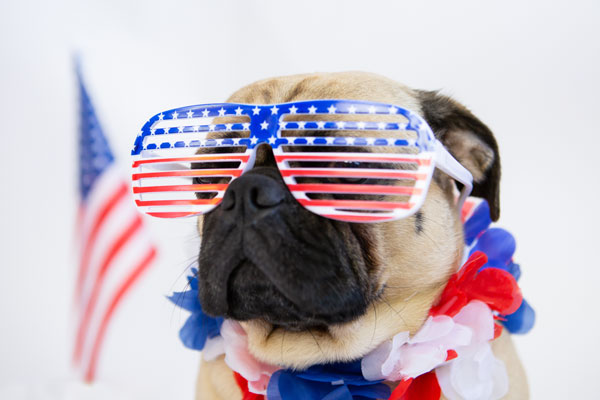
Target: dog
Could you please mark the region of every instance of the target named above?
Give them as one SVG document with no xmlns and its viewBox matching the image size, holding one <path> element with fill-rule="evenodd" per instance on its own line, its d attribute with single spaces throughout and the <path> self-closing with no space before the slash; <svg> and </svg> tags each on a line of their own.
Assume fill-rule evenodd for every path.
<svg viewBox="0 0 600 400">
<path fill-rule="evenodd" d="M 222 204 L 210 213 L 199 218 L 198 227 L 201 237 L 199 268 L 200 301 L 206 313 L 239 321 L 247 334 L 249 350 L 259 360 L 286 368 L 303 369 L 315 364 L 359 359 L 398 332 L 419 330 L 452 274 L 462 265 L 464 247 L 462 223 L 454 201 L 455 183 L 437 169 L 422 208 L 410 217 L 391 222 L 367 224 L 340 222 L 321 217 L 303 208 L 288 191 L 277 168 L 272 150 L 267 146 L 259 146 L 254 167 L 229 185 Z M 313 99 L 350 99 L 374 101 L 398 105 L 416 112 L 426 120 L 437 137 L 457 160 L 473 174 L 474 184 L 472 195 L 488 200 L 493 221 L 499 218 L 500 159 L 497 143 L 490 129 L 461 104 L 436 92 L 415 90 L 378 75 L 360 72 L 294 75 L 258 81 L 237 91 L 227 101 L 233 103 L 270 104 Z M 197 383 L 197 399 L 241 399 L 241 394 L 231 371 L 221 358 L 201 362 Z M 495 356 L 504 362 L 508 371 L 510 391 L 506 399 L 527 399 L 529 394 L 526 378 L 508 331 L 491 343 Z"/>
</svg>

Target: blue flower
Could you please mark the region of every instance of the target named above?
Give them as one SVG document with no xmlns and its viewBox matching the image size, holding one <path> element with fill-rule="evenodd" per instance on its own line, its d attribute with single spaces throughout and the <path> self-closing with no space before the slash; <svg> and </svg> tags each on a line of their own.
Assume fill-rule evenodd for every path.
<svg viewBox="0 0 600 400">
<path fill-rule="evenodd" d="M 488 258 L 488 263 L 501 266 L 508 265 L 511 261 L 516 248 L 516 242 L 513 236 L 506 230 L 499 228 L 489 228 L 480 235 L 471 251 L 471 254 L 477 251 L 484 252 Z"/>
<path fill-rule="evenodd" d="M 197 270 L 192 268 L 192 276 L 188 276 L 189 290 L 182 292 L 174 292 L 172 296 L 168 297 L 169 300 L 179 307 L 191 312 L 191 315 L 180 330 L 179 336 L 184 345 L 188 348 L 201 351 L 203 349 L 208 338 L 213 338 L 220 335 L 220 329 L 223 322 L 223 318 L 209 316 L 203 312 L 198 296 L 198 289 Z"/>
<path fill-rule="evenodd" d="M 499 228 L 489 228 L 491 221 L 489 214 L 489 206 L 484 199 L 473 213 L 471 217 L 465 222 L 464 229 L 465 243 L 473 246 L 469 254 L 480 251 L 486 254 L 488 258 L 488 263 L 481 269 L 490 268 L 498 268 L 507 271 L 513 275 L 516 281 L 520 278 L 521 272 L 519 264 L 514 263 L 512 259 L 516 248 L 516 242 L 513 236 L 506 230 Z M 512 314 L 504 316 L 503 324 L 509 332 L 519 334 L 527 333 L 533 326 L 535 322 L 535 312 L 524 298 L 521 306 Z"/>
<path fill-rule="evenodd" d="M 369 381 L 364 378 L 361 371 L 361 360 L 347 363 L 322 364 L 313 366 L 304 371 L 280 370 L 275 372 L 270 379 L 267 391 L 267 399 L 272 400 L 298 400 L 311 399 L 334 400 L 359 400 L 387 398 L 391 395 L 391 389 L 381 381 Z"/>
<path fill-rule="evenodd" d="M 502 322 L 509 332 L 515 334 L 525 334 L 531 330 L 535 322 L 535 312 L 524 298 L 520 308 L 514 313 L 504 317 L 506 320 Z"/>
<path fill-rule="evenodd" d="M 477 207 L 473 212 L 470 218 L 465 222 L 463 227 L 464 231 L 464 237 L 466 245 L 471 245 L 478 236 L 482 232 L 488 228 L 491 223 L 490 210 L 489 206 L 487 201 L 483 200 Z"/>
</svg>

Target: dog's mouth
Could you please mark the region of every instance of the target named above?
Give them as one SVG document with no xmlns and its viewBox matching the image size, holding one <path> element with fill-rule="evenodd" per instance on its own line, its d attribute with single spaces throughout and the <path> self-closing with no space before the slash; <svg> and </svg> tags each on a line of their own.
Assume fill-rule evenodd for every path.
<svg viewBox="0 0 600 400">
<path fill-rule="evenodd" d="M 312 289 L 308 288 L 299 290 L 312 293 L 315 299 L 299 298 L 297 290 L 290 291 L 283 288 L 251 261 L 246 258 L 240 262 L 238 266 L 234 268 L 229 278 L 227 286 L 227 295 L 228 309 L 225 316 L 240 321 L 245 321 L 255 319 L 261 319 L 271 325 L 273 329 L 281 328 L 292 331 L 316 330 L 325 331 L 330 324 L 346 322 L 357 316 L 357 307 L 334 306 L 330 301 L 327 308 L 321 306 L 322 297 L 317 294 L 321 290 L 317 288 Z M 299 286 L 306 286 L 302 285 L 299 281 Z"/>
<path fill-rule="evenodd" d="M 227 317 L 242 321 L 254 319 L 261 319 L 272 325 L 273 329 L 280 327 L 294 331 L 313 329 L 325 329 L 327 318 L 320 318 L 315 315 L 304 315 L 299 307 L 286 297 L 284 292 L 280 291 L 264 272 L 249 260 L 245 258 L 231 273 L 227 287 L 229 308 Z"/>
<path fill-rule="evenodd" d="M 273 270 L 273 266 L 260 265 L 245 255 L 232 269 L 222 290 L 226 292 L 225 304 L 219 304 L 216 297 L 210 299 L 205 296 L 200 297 L 206 313 L 222 316 L 239 321 L 259 319 L 271 325 L 273 329 L 281 328 L 292 331 L 300 331 L 313 330 L 326 331 L 329 325 L 351 321 L 363 313 L 366 307 L 366 297 L 364 291 L 353 277 L 347 277 L 340 282 L 335 275 L 327 277 L 323 276 L 310 279 L 310 275 L 304 276 L 294 275 L 283 278 L 276 273 L 267 273 Z M 290 267 L 291 262 L 281 267 Z"/>
</svg>

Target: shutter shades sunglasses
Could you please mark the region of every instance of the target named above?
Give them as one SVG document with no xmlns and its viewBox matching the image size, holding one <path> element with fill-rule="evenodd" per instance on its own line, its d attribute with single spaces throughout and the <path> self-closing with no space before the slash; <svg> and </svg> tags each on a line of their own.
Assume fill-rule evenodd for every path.
<svg viewBox="0 0 600 400">
<path fill-rule="evenodd" d="M 145 124 L 136 139 L 133 150 L 133 191 L 137 206 L 147 214 L 157 217 L 171 218 L 206 214 L 219 205 L 230 183 L 253 167 L 258 145 L 270 145 L 285 185 L 302 206 L 321 216 L 348 222 L 374 222 L 395 220 L 414 214 L 422 205 L 436 167 L 463 185 L 457 204 L 459 208 L 472 189 L 472 175 L 457 162 L 436 138 L 427 123 L 416 113 L 395 105 L 353 100 L 310 100 L 267 105 L 221 103 L 182 107 L 155 115 Z"/>
</svg>

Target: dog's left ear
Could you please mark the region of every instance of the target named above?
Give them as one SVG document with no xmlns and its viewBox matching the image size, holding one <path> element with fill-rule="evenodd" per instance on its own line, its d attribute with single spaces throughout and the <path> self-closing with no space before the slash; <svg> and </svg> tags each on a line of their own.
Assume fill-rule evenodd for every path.
<svg viewBox="0 0 600 400">
<path fill-rule="evenodd" d="M 472 173 L 474 180 L 474 186 L 472 195 L 486 199 L 490 207 L 491 218 L 495 221 L 499 218 L 500 211 L 499 202 L 500 164 L 498 145 L 490 129 L 470 112 L 467 108 L 450 98 L 431 91 L 418 91 L 424 118 L 428 123 L 437 137 L 460 163 Z"/>
</svg>

